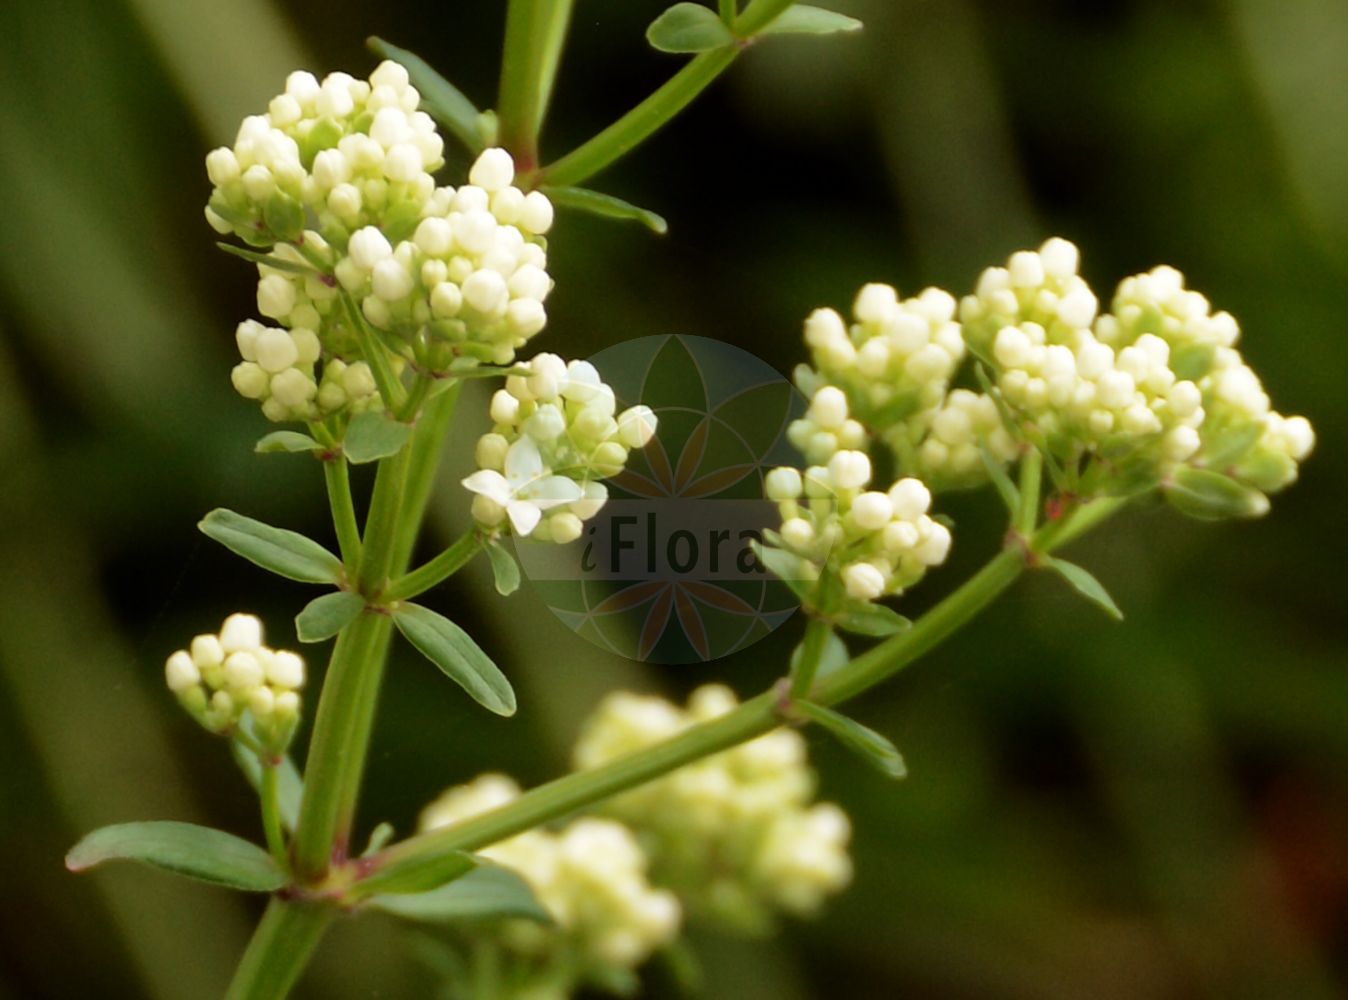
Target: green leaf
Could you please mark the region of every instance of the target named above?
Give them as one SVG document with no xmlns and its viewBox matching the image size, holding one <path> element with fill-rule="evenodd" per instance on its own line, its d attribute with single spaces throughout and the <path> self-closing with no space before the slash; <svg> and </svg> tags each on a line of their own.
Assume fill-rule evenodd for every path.
<svg viewBox="0 0 1348 1000">
<path fill-rule="evenodd" d="M 816 679 L 822 678 L 840 669 L 850 661 L 850 655 L 844 642 L 835 632 L 830 631 L 826 638 L 815 675 Z M 795 674 L 798 669 L 798 663 L 803 651 L 803 642 L 793 650 L 790 660 L 790 673 Z"/>
<path fill-rule="evenodd" d="M 105 827 L 88 834 L 66 854 L 65 864 L 69 870 L 78 873 L 110 860 L 136 861 L 202 881 L 247 891 L 266 892 L 277 890 L 286 884 L 287 876 L 263 848 L 220 830 L 180 822 L 160 821 L 128 823 Z"/>
<path fill-rule="evenodd" d="M 809 701 L 796 701 L 793 706 L 805 717 L 829 731 L 845 747 L 855 753 L 872 766 L 889 777 L 897 780 L 906 777 L 907 771 L 903 758 L 891 741 L 873 730 L 835 711 Z"/>
<path fill-rule="evenodd" d="M 639 222 L 657 234 L 664 235 L 668 229 L 667 221 L 661 216 L 611 195 L 579 187 L 545 187 L 541 189 L 556 206 L 573 209 L 606 218 Z"/>
<path fill-rule="evenodd" d="M 511 716 L 516 710 L 516 698 L 510 683 L 487 655 L 464 630 L 443 616 L 420 605 L 404 602 L 393 613 L 394 622 L 405 637 L 449 677 L 465 689 L 477 702 L 498 715 Z"/>
<path fill-rule="evenodd" d="M 479 862 L 472 854 L 459 850 L 450 850 L 439 853 L 419 856 L 383 867 L 375 867 L 360 879 L 354 890 L 361 896 L 384 894 L 396 895 L 422 893 L 438 888 L 460 878 L 477 866 Z"/>
<path fill-rule="evenodd" d="M 370 462 L 396 454 L 407 442 L 411 434 L 411 426 L 393 419 L 380 412 L 368 411 L 353 418 L 347 428 L 342 444 L 343 451 L 350 463 L 359 464 Z"/>
<path fill-rule="evenodd" d="M 751 542 L 752 551 L 760 563 L 790 588 L 801 600 L 807 600 L 814 590 L 815 580 L 806 578 L 804 560 L 786 550 Z"/>
<path fill-rule="evenodd" d="M 366 607 L 365 597 L 350 591 L 336 591 L 316 598 L 307 604 L 295 618 L 297 636 L 300 641 L 308 643 L 322 641 L 335 635 L 344 627 L 359 616 Z"/>
<path fill-rule="evenodd" d="M 1013 517 L 1018 513 L 1020 504 L 1020 492 L 1009 476 L 1004 466 L 991 455 L 985 444 L 979 442 L 979 455 L 991 481 L 994 485 L 1008 510 Z"/>
<path fill-rule="evenodd" d="M 322 450 L 322 445 L 310 436 L 299 432 L 282 430 L 270 433 L 259 439 L 254 448 L 255 452 L 260 454 L 309 452 Z"/>
<path fill-rule="evenodd" d="M 712 50 L 734 44 L 736 39 L 714 11 L 695 3 L 680 2 L 667 9 L 653 21 L 647 30 L 646 37 L 650 45 L 660 51 L 672 53 L 694 53 Z"/>
<path fill-rule="evenodd" d="M 279 810 L 283 826 L 291 833 L 296 829 L 303 792 L 303 780 L 290 756 L 286 754 L 277 768 L 277 793 Z M 262 767 L 254 751 L 237 740 L 231 740 L 230 747 L 236 763 L 244 774 L 251 787 L 260 792 Z M 243 724 L 251 733 L 250 716 L 245 715 Z"/>
<path fill-rule="evenodd" d="M 497 592 L 503 596 L 510 596 L 520 587 L 520 569 L 514 556 L 498 541 L 490 541 L 485 546 L 490 562 Z"/>
<path fill-rule="evenodd" d="M 786 10 L 756 34 L 762 35 L 773 34 L 802 34 L 821 35 L 856 31 L 864 27 L 861 21 L 838 12 L 803 4 L 796 4 Z"/>
<path fill-rule="evenodd" d="M 229 254 L 251 262 L 260 265 L 280 271 L 307 275 L 317 273 L 313 267 L 303 263 L 278 258 L 271 255 L 258 252 L 235 246 L 221 241 L 217 241 L 217 247 Z"/>
<path fill-rule="evenodd" d="M 874 637 L 887 637 L 907 630 L 912 627 L 912 622 L 885 605 L 862 602 L 849 603 L 842 613 L 834 618 L 835 624 L 841 629 L 856 634 Z"/>
<path fill-rule="evenodd" d="M 335 584 L 342 578 L 343 566 L 339 559 L 316 542 L 296 532 L 273 527 L 223 508 L 216 508 L 197 525 L 202 532 L 251 562 L 278 575 L 301 582 Z"/>
<path fill-rule="evenodd" d="M 375 54 L 399 63 L 407 70 L 412 83 L 421 94 L 421 106 L 433 118 L 452 132 L 473 153 L 481 152 L 484 146 L 479 127 L 480 112 L 460 90 L 444 78 L 420 57 L 377 37 L 369 37 L 367 47 Z"/>
<path fill-rule="evenodd" d="M 263 208 L 263 219 L 268 229 L 278 238 L 289 242 L 298 240 L 303 235 L 305 220 L 305 210 L 299 201 L 277 188 L 272 191 Z"/>
<path fill-rule="evenodd" d="M 1257 443 L 1264 433 L 1264 424 L 1260 419 L 1235 423 L 1225 428 L 1205 441 L 1201 452 L 1204 463 L 1210 466 L 1222 467 L 1239 460 L 1243 456 Z"/>
<path fill-rule="evenodd" d="M 552 917 L 538 901 L 529 886 L 518 874 L 504 867 L 483 863 L 453 882 L 431 891 L 413 895 L 374 896 L 368 905 L 405 918 L 430 922 L 516 918 L 530 919 L 543 923 L 552 923 Z"/>
<path fill-rule="evenodd" d="M 1041 559 L 1043 565 L 1057 572 L 1079 593 L 1097 605 L 1115 620 L 1123 620 L 1123 614 L 1102 584 L 1086 569 L 1068 561 L 1044 555 Z"/>
<path fill-rule="evenodd" d="M 391 823 L 384 821 L 378 824 L 371 833 L 369 840 L 365 849 L 360 857 L 367 857 L 378 852 L 392 840 L 396 831 Z"/>
<path fill-rule="evenodd" d="M 1218 520 L 1236 517 L 1255 517 L 1263 515 L 1269 508 L 1269 501 L 1263 493 L 1215 471 L 1182 466 L 1175 471 L 1170 481 L 1164 487 L 1165 499 L 1175 508 L 1188 516 L 1202 520 Z"/>
</svg>

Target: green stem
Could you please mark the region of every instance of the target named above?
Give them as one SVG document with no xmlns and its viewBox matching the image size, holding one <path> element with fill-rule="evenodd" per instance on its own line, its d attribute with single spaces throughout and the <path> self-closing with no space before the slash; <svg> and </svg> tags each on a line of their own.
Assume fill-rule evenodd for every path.
<svg viewBox="0 0 1348 1000">
<path fill-rule="evenodd" d="M 500 125 L 500 141 L 513 155 L 520 172 L 531 170 L 537 165 L 537 141 L 550 97 L 571 15 L 574 0 L 510 0 L 507 15 L 497 113 Z"/>
<path fill-rule="evenodd" d="M 400 514 L 408 471 L 410 449 L 405 446 L 398 453 L 379 462 L 366 521 L 358 579 L 361 592 L 369 598 L 376 598 L 387 583 L 392 563 L 397 531 L 400 527 Z"/>
<path fill-rule="evenodd" d="M 356 338 L 362 355 L 369 365 L 384 404 L 396 413 L 406 399 L 406 390 L 391 365 L 389 352 L 373 333 L 360 309 L 347 291 L 342 290 L 341 297 L 348 321 Z"/>
<path fill-rule="evenodd" d="M 454 411 L 461 385 L 457 382 L 433 397 L 423 407 L 408 447 L 409 466 L 399 513 L 391 567 L 393 572 L 402 573 L 409 564 L 434 484 L 441 451 Z"/>
<path fill-rule="evenodd" d="M 350 484 L 348 463 L 343 455 L 335 455 L 322 461 L 333 520 L 341 554 L 349 575 L 354 573 L 359 564 L 361 556 L 361 542 L 359 528 L 356 518 Z"/>
<path fill-rule="evenodd" d="M 386 604 L 410 599 L 436 586 L 447 579 L 468 562 L 482 549 L 482 540 L 476 531 L 468 531 L 449 547 L 420 567 L 391 582 L 384 592 L 382 599 Z"/>
<path fill-rule="evenodd" d="M 283 870 L 288 870 L 289 865 L 279 808 L 276 765 L 266 760 L 260 760 L 261 772 L 259 786 L 259 793 L 265 838 L 269 851 Z"/>
<path fill-rule="evenodd" d="M 272 898 L 246 950 L 226 995 L 226 1000 L 268 1000 L 285 997 L 305 967 L 314 948 L 337 911 L 334 907 Z"/>
<path fill-rule="evenodd" d="M 366 611 L 338 634 L 320 696 L 305 773 L 305 786 L 294 847 L 296 876 L 304 883 L 320 881 L 335 859 L 344 859 L 349 849 L 349 836 L 375 712 L 377 695 L 391 636 L 391 621 L 386 615 Z"/>
<path fill-rule="evenodd" d="M 718 0 L 718 10 L 720 18 L 725 25 L 733 31 L 735 26 L 735 22 L 737 15 L 737 4 L 736 0 Z"/>
<path fill-rule="evenodd" d="M 730 46 L 697 55 L 673 77 L 626 115 L 567 155 L 536 172 L 530 180 L 532 187 L 544 184 L 566 186 L 579 184 L 610 165 L 637 146 L 681 111 L 732 63 L 740 51 L 739 46 Z"/>
<path fill-rule="evenodd" d="M 1014 521 L 1014 528 L 1023 538 L 1029 538 L 1034 532 L 1039 517 L 1039 502 L 1043 469 L 1041 452 L 1037 449 L 1031 448 L 1022 455 L 1019 477 L 1018 491 L 1019 499 Z"/>
<path fill-rule="evenodd" d="M 818 617 L 811 617 L 807 626 L 801 649 L 801 654 L 795 670 L 791 676 L 790 695 L 793 699 L 804 698 L 809 695 L 831 628 L 826 621 Z"/>
<path fill-rule="evenodd" d="M 680 767 L 766 733 L 781 724 L 776 694 L 771 690 L 749 700 L 727 714 L 685 730 L 676 737 L 588 771 L 570 774 L 532 789 L 505 806 L 450 827 L 412 837 L 383 851 L 379 866 L 414 862 L 425 856 L 454 849 L 474 851 L 654 779 Z M 910 630 L 884 642 L 820 681 L 810 700 L 825 705 L 840 703 L 894 675 L 972 619 L 1017 579 L 1027 566 L 1026 554 L 1018 545 L 1004 549 L 973 577 L 925 615 Z M 1080 519 L 1084 527 L 1051 525 L 1031 541 L 1032 552 L 1047 552 L 1119 510 L 1123 500 L 1100 500 L 1074 511 L 1069 520 Z"/>
</svg>

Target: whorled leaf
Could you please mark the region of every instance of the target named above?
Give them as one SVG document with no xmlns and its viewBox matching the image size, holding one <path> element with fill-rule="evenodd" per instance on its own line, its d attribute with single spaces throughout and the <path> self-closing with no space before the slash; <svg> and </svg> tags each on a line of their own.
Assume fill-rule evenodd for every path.
<svg viewBox="0 0 1348 1000">
<path fill-rule="evenodd" d="M 420 605 L 404 602 L 393 611 L 394 623 L 406 638 L 444 673 L 467 691 L 477 702 L 498 715 L 511 716 L 516 710 L 516 697 L 509 682 L 490 658 L 464 630 L 443 616 Z"/>
<path fill-rule="evenodd" d="M 287 877 L 268 853 L 259 846 L 220 830 L 175 821 L 152 821 L 120 824 L 101 828 L 87 835 L 67 853 L 65 861 L 68 870 L 78 873 L 108 861 L 121 860 L 138 862 L 202 881 L 246 891 L 272 892 L 286 885 Z"/>
<path fill-rule="evenodd" d="M 343 566 L 339 559 L 316 542 L 294 531 L 276 528 L 224 508 L 217 508 L 206 515 L 198 526 L 202 532 L 251 562 L 278 575 L 301 582 L 335 584 L 342 578 Z"/>
</svg>

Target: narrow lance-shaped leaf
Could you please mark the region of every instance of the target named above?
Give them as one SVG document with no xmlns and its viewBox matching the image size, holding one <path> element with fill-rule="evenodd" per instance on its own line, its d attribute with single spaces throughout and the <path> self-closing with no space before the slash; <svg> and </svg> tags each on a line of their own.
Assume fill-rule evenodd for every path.
<svg viewBox="0 0 1348 1000">
<path fill-rule="evenodd" d="M 478 125 L 480 112 L 464 94 L 417 55 L 377 37 L 367 39 L 367 47 L 377 55 L 400 63 L 407 70 L 412 83 L 421 94 L 422 105 L 431 116 L 447 128 L 474 154 L 485 148 Z"/>
<path fill-rule="evenodd" d="M 321 450 L 322 446 L 318 441 L 308 435 L 298 432 L 285 430 L 272 432 L 259 439 L 254 448 L 255 452 L 260 454 L 277 453 L 297 453 Z"/>
<path fill-rule="evenodd" d="M 841 744 L 888 777 L 899 779 L 906 777 L 907 771 L 902 757 L 891 741 L 873 730 L 835 711 L 809 701 L 797 701 L 794 706 L 802 715 L 829 731 Z"/>
<path fill-rule="evenodd" d="M 412 894 L 430 891 L 460 878 L 474 868 L 479 863 L 472 854 L 459 850 L 450 850 L 428 856 L 421 856 L 385 867 L 376 867 L 360 879 L 354 891 L 362 897 L 377 894 Z M 378 865 L 377 855 L 369 860 Z"/>
<path fill-rule="evenodd" d="M 688 2 L 681 2 L 673 5 L 658 16 L 647 29 L 646 37 L 650 45 L 660 51 L 672 53 L 693 53 L 707 51 L 733 44 L 736 39 L 714 11 L 699 4 Z"/>
<path fill-rule="evenodd" d="M 834 620 L 836 625 L 847 632 L 873 637 L 887 637 L 912 628 L 912 622 L 892 609 L 884 605 L 858 601 L 849 604 Z"/>
<path fill-rule="evenodd" d="M 807 578 L 804 560 L 790 552 L 772 546 L 751 542 L 750 547 L 756 559 L 770 572 L 784 583 L 803 601 L 809 597 L 814 588 L 815 580 Z"/>
<path fill-rule="evenodd" d="M 406 444 L 411 434 L 411 427 L 407 424 L 394 420 L 382 413 L 370 411 L 356 416 L 347 427 L 342 443 L 343 451 L 347 459 L 354 464 L 365 463 L 394 455 Z"/>
<path fill-rule="evenodd" d="M 519 588 L 521 579 L 519 566 L 513 555 L 498 541 L 489 541 L 485 546 L 492 569 L 496 591 L 503 596 L 509 596 Z"/>
<path fill-rule="evenodd" d="M 654 232 L 661 235 L 667 232 L 668 224 L 662 216 L 611 195 L 579 187 L 545 187 L 541 189 L 556 206 L 573 209 L 602 217 L 641 223 Z"/>
<path fill-rule="evenodd" d="M 505 716 L 513 715 L 516 709 L 516 698 L 510 683 L 487 655 L 464 630 L 443 616 L 422 606 L 404 601 L 393 613 L 394 622 L 405 637 L 449 677 L 461 686 L 477 701 L 492 712 Z"/>
<path fill-rule="evenodd" d="M 771 34 L 804 34 L 821 35 L 857 31 L 863 27 L 863 23 L 855 18 L 830 10 L 803 4 L 795 4 L 786 10 L 756 34 L 762 35 Z"/>
<path fill-rule="evenodd" d="M 1186 515 L 1201 520 L 1218 520 L 1236 517 L 1257 517 L 1267 513 L 1270 505 L 1267 497 L 1261 492 L 1213 470 L 1182 466 L 1175 471 L 1171 479 L 1164 487 L 1164 494 L 1168 503 Z"/>
<path fill-rule="evenodd" d="M 1098 606 L 1116 620 L 1123 620 L 1123 614 L 1102 584 L 1085 568 L 1065 560 L 1049 556 L 1040 557 L 1044 565 L 1060 574 L 1076 591 Z"/>
<path fill-rule="evenodd" d="M 979 442 L 979 449 L 980 458 L 991 480 L 1010 514 L 1014 517 L 1019 510 L 1020 502 L 1020 492 L 1006 471 L 1005 467 L 992 456 L 985 444 Z"/>
<path fill-rule="evenodd" d="M 376 895 L 369 901 L 371 906 L 405 918 L 428 922 L 444 922 L 508 918 L 523 918 L 551 924 L 551 916 L 538 901 L 528 884 L 515 871 L 485 862 L 452 882 L 429 892 L 405 895 Z"/>
<path fill-rule="evenodd" d="M 268 853 L 259 846 L 222 831 L 181 822 L 160 821 L 128 823 L 105 827 L 90 833 L 71 849 L 65 859 L 67 868 L 74 872 L 81 872 L 108 861 L 123 860 L 138 862 L 207 882 L 247 891 L 271 892 L 284 886 L 288 878 Z"/>
<path fill-rule="evenodd" d="M 197 525 L 202 532 L 251 562 L 278 575 L 301 582 L 335 584 L 340 580 L 343 570 L 341 561 L 316 542 L 294 531 L 276 528 L 226 509 L 217 507 Z"/>
<path fill-rule="evenodd" d="M 303 263 L 281 259 L 271 255 L 238 247 L 221 241 L 217 241 L 217 246 L 227 253 L 245 260 L 279 271 L 308 275 L 317 273 L 315 268 Z"/>
<path fill-rule="evenodd" d="M 362 613 L 366 605 L 365 599 L 359 594 L 349 591 L 338 591 L 313 599 L 295 618 L 297 636 L 301 642 L 318 642 L 333 636 Z"/>
</svg>

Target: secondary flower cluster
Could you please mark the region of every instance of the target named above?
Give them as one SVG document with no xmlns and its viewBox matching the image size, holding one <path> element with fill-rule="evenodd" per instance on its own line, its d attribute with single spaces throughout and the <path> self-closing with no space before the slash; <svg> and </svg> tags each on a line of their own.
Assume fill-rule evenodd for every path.
<svg viewBox="0 0 1348 1000">
<path fill-rule="evenodd" d="M 346 235 L 368 225 L 413 225 L 436 188 L 431 173 L 443 164 L 443 142 L 428 114 L 417 109 L 421 99 L 401 65 L 386 60 L 364 81 L 336 71 L 320 82 L 309 72 L 297 71 L 287 77 L 285 91 L 271 100 L 266 114 L 245 117 L 233 146 L 212 150 L 205 164 L 214 189 L 206 210 L 207 221 L 221 234 L 233 233 L 256 247 L 298 240 L 311 212 L 323 237 L 330 243 L 345 243 Z"/>
<path fill-rule="evenodd" d="M 337 72 L 320 82 L 306 72 L 293 73 L 266 113 L 245 119 L 233 147 L 216 149 L 206 159 L 214 188 L 206 213 L 212 227 L 271 252 L 259 262 L 258 311 L 291 333 L 291 347 L 272 335 L 261 357 L 254 349 L 255 337 L 240 334 L 242 361 L 232 377 L 241 394 L 260 401 L 271 420 L 317 420 L 381 405 L 366 367 L 371 350 L 388 355 L 389 367 L 400 378 L 409 363 L 422 372 L 442 373 L 485 362 L 505 365 L 546 323 L 545 300 L 551 289 L 543 238 L 554 218 L 547 196 L 514 187 L 514 163 L 505 149 L 487 149 L 478 157 L 462 187 L 437 186 L 431 172 L 443 166 L 443 142 L 401 65 L 384 61 L 365 82 Z"/>
<path fill-rule="evenodd" d="M 475 495 L 471 511 L 478 524 L 489 531 L 511 530 L 518 535 L 562 544 L 580 537 L 583 521 L 596 515 L 607 499 L 607 488 L 598 480 L 616 475 L 624 468 L 630 449 L 644 446 L 656 432 L 656 417 L 649 407 L 639 405 L 617 413 L 615 394 L 589 362 L 564 360 L 553 354 L 537 354 L 522 373 L 508 376 L 505 387 L 494 394 L 489 408 L 494 428 L 479 439 L 475 453 L 479 470 L 462 481 Z"/>
<path fill-rule="evenodd" d="M 261 620 L 250 614 L 238 613 L 228 616 L 218 634 L 197 635 L 186 650 L 178 650 L 169 656 L 164 667 L 167 685 L 187 711 L 208 730 L 225 735 L 236 729 L 246 712 L 251 715 L 253 733 L 270 749 L 280 751 L 286 746 L 298 720 L 301 705 L 299 691 L 305 680 L 305 663 L 299 655 L 287 650 L 274 650 L 264 645 Z"/>
<path fill-rule="evenodd" d="M 802 474 L 790 466 L 772 470 L 764 482 L 768 498 L 777 501 L 782 519 L 780 534 L 782 548 L 799 559 L 799 575 L 808 581 L 819 581 L 827 575 L 841 581 L 848 598 L 866 601 L 900 593 L 920 580 L 928 568 L 944 562 L 952 542 L 949 529 L 928 515 L 932 495 L 918 478 L 902 478 L 885 491 L 865 489 L 872 477 L 870 458 L 862 451 L 837 451 L 824 466 L 812 466 Z"/>
<path fill-rule="evenodd" d="M 823 464 L 835 450 L 863 447 L 869 429 L 902 454 L 916 446 L 946 395 L 948 383 L 965 354 L 953 296 L 931 287 L 912 299 L 900 300 L 894 288 L 883 284 L 868 284 L 859 291 L 853 306 L 853 322 L 849 327 L 835 310 L 824 308 L 814 311 L 805 322 L 805 339 L 815 367 L 799 366 L 794 375 L 799 388 L 814 399 L 809 413 L 789 429 L 790 440 L 815 464 Z M 820 398 L 820 390 L 827 387 L 838 391 Z M 857 416 L 855 421 L 848 419 L 849 410 Z"/>
<path fill-rule="evenodd" d="M 685 767 L 613 799 L 602 807 L 604 813 L 635 830 L 650 856 L 653 882 L 673 889 L 694 910 L 751 930 L 769 926 L 776 910 L 808 915 L 851 880 L 851 864 L 846 849 L 851 827 L 846 816 L 836 805 L 813 802 L 815 779 L 807 764 L 804 739 L 793 730 L 779 730 Z M 685 709 L 657 697 L 618 692 L 605 699 L 584 726 L 573 756 L 578 769 L 594 767 L 657 743 L 692 725 L 725 714 L 738 704 L 733 692 L 721 685 L 707 685 L 694 691 Z"/>
<path fill-rule="evenodd" d="M 532 830 L 482 850 L 480 854 L 520 874 L 556 923 L 553 927 L 522 920 L 510 920 L 500 930 L 499 940 L 525 965 L 533 967 L 523 976 L 549 982 L 560 996 L 570 995 L 569 987 L 588 980 L 607 981 L 614 971 L 629 972 L 678 935 L 682 908 L 673 893 L 652 887 L 647 876 L 647 859 L 632 832 L 622 824 L 605 819 L 581 818 L 557 832 Z M 500 774 L 484 774 L 466 784 L 449 789 L 423 811 L 419 828 L 428 830 L 450 825 L 500 806 L 518 797 L 520 789 L 512 779 Z M 559 975 L 571 980 L 564 984 L 556 980 Z"/>
<path fill-rule="evenodd" d="M 1036 442 L 1101 493 L 1111 491 L 1110 477 L 1127 465 L 1144 464 L 1153 482 L 1168 486 L 1184 467 L 1215 470 L 1254 490 L 1275 491 L 1291 483 L 1315 439 L 1309 423 L 1302 417 L 1285 418 L 1273 410 L 1259 380 L 1234 347 L 1240 330 L 1228 312 L 1213 313 L 1205 296 L 1185 288 L 1181 272 L 1166 266 L 1122 281 L 1107 314 L 1096 316 L 1096 298 L 1077 271 L 1078 250 L 1065 240 L 1052 239 L 1038 250 L 1013 253 L 1006 266 L 985 270 L 974 293 L 960 304 L 967 339 L 988 354 L 1002 397 Z M 1248 512 L 1262 512 L 1268 504 L 1261 496 Z"/>
</svg>

